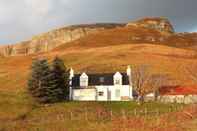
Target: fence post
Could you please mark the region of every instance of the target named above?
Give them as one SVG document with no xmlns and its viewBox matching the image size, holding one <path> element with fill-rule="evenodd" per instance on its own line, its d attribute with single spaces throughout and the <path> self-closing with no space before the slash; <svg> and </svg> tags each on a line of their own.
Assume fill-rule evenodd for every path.
<svg viewBox="0 0 197 131">
<path fill-rule="evenodd" d="M 63 121 L 64 119 L 64 117 L 62 113 L 58 114 L 57 118 L 58 116 L 58 120 Z"/>
<path fill-rule="evenodd" d="M 169 113 L 172 112 L 171 108 L 171 106 L 168 110 Z"/>
<path fill-rule="evenodd" d="M 159 109 L 156 109 L 156 115 L 159 116 Z"/>
<path fill-rule="evenodd" d="M 110 120 L 113 120 L 113 112 L 114 111 L 110 110 Z"/>
<path fill-rule="evenodd" d="M 73 114 L 71 110 L 70 115 L 70 119 L 72 122 L 73 118 Z"/>
<path fill-rule="evenodd" d="M 85 120 L 88 121 L 88 115 L 87 108 L 85 108 Z"/>
<path fill-rule="evenodd" d="M 134 114 L 136 117 L 137 113 L 137 112 L 135 108 L 134 110 Z"/>
<path fill-rule="evenodd" d="M 147 109 L 146 107 L 144 111 L 145 115 L 146 117 L 148 112 Z"/>
<path fill-rule="evenodd" d="M 97 110 L 97 120 L 100 120 L 100 111 Z"/>
<path fill-rule="evenodd" d="M 122 118 L 125 119 L 126 119 L 126 117 L 125 110 L 123 108 L 121 112 L 122 112 Z"/>
</svg>

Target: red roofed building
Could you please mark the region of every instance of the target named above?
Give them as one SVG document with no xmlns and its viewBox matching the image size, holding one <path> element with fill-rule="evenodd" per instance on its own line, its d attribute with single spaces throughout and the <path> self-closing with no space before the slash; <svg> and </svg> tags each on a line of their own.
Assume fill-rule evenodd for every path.
<svg viewBox="0 0 197 131">
<path fill-rule="evenodd" d="M 173 86 L 169 87 L 162 87 L 164 88 L 160 89 L 159 93 L 160 93 L 159 99 L 161 102 L 172 103 L 183 103 L 188 104 L 193 103 L 197 103 L 197 86 Z"/>
<path fill-rule="evenodd" d="M 160 95 L 197 95 L 197 86 L 173 86 L 169 87 L 163 87 L 160 91 Z"/>
</svg>

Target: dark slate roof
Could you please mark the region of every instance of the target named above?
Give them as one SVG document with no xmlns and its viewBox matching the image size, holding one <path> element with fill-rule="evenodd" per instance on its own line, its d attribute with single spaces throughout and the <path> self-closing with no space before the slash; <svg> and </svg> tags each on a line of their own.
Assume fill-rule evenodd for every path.
<svg viewBox="0 0 197 131">
<path fill-rule="evenodd" d="M 115 73 L 105 73 L 103 74 L 87 74 L 88 76 L 88 86 L 103 85 L 114 85 L 113 78 L 113 77 Z M 80 85 L 80 78 L 81 74 L 75 74 L 73 78 L 72 79 L 72 87 L 79 87 Z M 121 73 L 123 81 L 122 80 L 123 85 L 129 85 L 129 79 L 126 73 Z"/>
</svg>

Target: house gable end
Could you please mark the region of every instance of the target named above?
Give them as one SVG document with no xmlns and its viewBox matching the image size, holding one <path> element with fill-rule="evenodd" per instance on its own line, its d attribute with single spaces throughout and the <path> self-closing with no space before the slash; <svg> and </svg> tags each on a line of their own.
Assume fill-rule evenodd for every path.
<svg viewBox="0 0 197 131">
<path fill-rule="evenodd" d="M 122 85 L 122 76 L 120 72 L 116 72 L 113 77 L 113 81 L 114 85 Z"/>
<path fill-rule="evenodd" d="M 80 77 L 80 86 L 83 87 L 87 87 L 88 85 L 88 75 L 86 73 L 82 73 L 82 75 Z"/>
</svg>

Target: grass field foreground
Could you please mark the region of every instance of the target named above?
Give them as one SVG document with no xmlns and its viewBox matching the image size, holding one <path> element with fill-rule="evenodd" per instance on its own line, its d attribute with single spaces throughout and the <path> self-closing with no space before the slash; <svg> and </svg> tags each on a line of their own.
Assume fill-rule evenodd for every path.
<svg viewBox="0 0 197 131">
<path fill-rule="evenodd" d="M 93 129 L 97 131 L 104 130 L 114 130 L 114 126 L 118 129 L 122 128 L 123 124 L 120 124 L 124 121 L 125 128 L 132 129 L 131 126 L 132 124 L 140 122 L 144 123 L 146 128 L 147 127 L 155 122 L 156 118 L 160 119 L 163 115 L 167 115 L 170 112 L 176 112 L 181 110 L 186 106 L 179 104 L 164 104 L 155 102 L 147 103 L 139 105 L 135 102 L 67 102 L 59 103 L 51 105 L 42 105 L 34 103 L 31 99 L 26 92 L 7 92 L 3 91 L 5 92 L 0 92 L 0 106 L 1 104 L 0 113 L 0 129 L 7 131 L 23 130 L 34 131 L 57 131 L 65 130 L 72 131 L 88 131 Z M 159 115 L 156 111 L 159 110 Z M 148 113 L 144 114 L 145 110 Z M 147 123 L 145 125 L 144 121 Z M 134 118 L 136 121 L 133 121 Z M 116 122 L 120 122 L 119 124 Z"/>
</svg>

